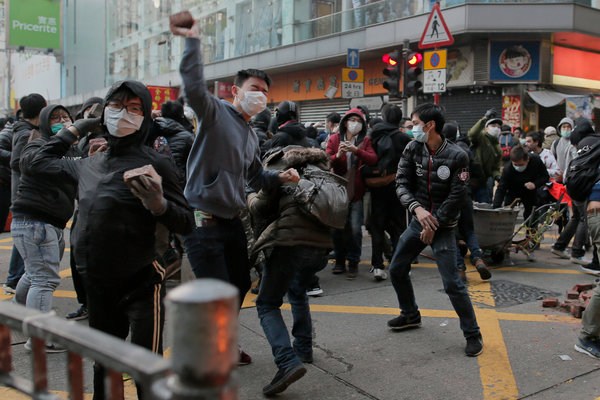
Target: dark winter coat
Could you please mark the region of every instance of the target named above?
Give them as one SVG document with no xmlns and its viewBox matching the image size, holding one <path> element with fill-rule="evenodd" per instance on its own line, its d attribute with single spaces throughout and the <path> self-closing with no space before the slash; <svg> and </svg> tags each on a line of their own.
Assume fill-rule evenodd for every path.
<svg viewBox="0 0 600 400">
<path fill-rule="evenodd" d="M 409 136 L 399 130 L 398 126 L 385 122 L 381 122 L 374 125 L 370 133 L 373 148 L 378 158 L 377 165 L 380 170 L 386 169 L 388 174 L 395 174 L 402 154 L 406 146 L 411 140 Z M 385 135 L 391 138 L 392 149 L 381 149 L 379 143 Z"/>
<path fill-rule="evenodd" d="M 277 132 L 270 140 L 265 143 L 265 147 L 274 148 L 280 148 L 292 145 L 296 145 L 304 147 L 311 147 L 312 145 L 306 135 L 306 128 L 298 122 L 294 120 L 295 121 L 289 121 L 281 126 L 279 128 Z"/>
<path fill-rule="evenodd" d="M 401 158 L 396 176 L 396 192 L 403 206 L 414 214 L 414 210 L 419 206 L 430 212 L 438 221 L 441 227 L 452 227 L 456 225 L 465 197 L 469 175 L 469 162 L 468 155 L 457 145 L 444 138 L 438 149 L 432 155 L 424 142 L 413 141 L 408 144 Z"/>
<path fill-rule="evenodd" d="M 34 168 L 33 160 L 37 152 L 53 135 L 51 130 L 50 117 L 51 113 L 58 108 L 65 109 L 58 105 L 50 105 L 41 110 L 40 117 L 40 125 L 39 130 L 41 137 L 32 141 L 25 146 L 20 156 L 20 167 L 21 175 L 17 193 L 11 208 L 12 214 L 30 217 L 36 220 L 50 224 L 62 229 L 66 226 L 67 221 L 72 217 L 74 209 L 74 203 L 77 191 L 77 182 L 70 179 L 64 174 L 52 174 L 45 170 Z M 73 160 L 81 159 L 82 154 L 77 147 L 71 146 L 64 152 L 64 157 Z"/>
<path fill-rule="evenodd" d="M 8 123 L 5 127 L 0 133 L 0 180 L 4 183 L 9 184 L 11 180 L 11 175 L 10 162 L 12 150 L 13 128 L 13 124 Z"/>
<path fill-rule="evenodd" d="M 523 172 L 517 172 L 510 161 L 505 164 L 502 175 L 494 196 L 493 204 L 494 208 L 500 207 L 505 203 L 509 203 L 516 198 L 521 198 L 524 205 L 529 206 L 535 205 L 536 201 L 537 189 L 543 187 L 549 180 L 548 172 L 543 162 L 537 155 L 529 154 L 529 161 L 526 168 Z M 531 190 L 525 188 L 524 183 L 531 182 L 535 184 L 536 189 Z"/>
<path fill-rule="evenodd" d="M 256 241 L 253 252 L 257 252 L 266 248 L 277 246 L 310 246 L 322 248 L 332 248 L 333 245 L 329 228 L 320 223 L 303 211 L 286 189 L 295 185 L 288 183 L 275 190 L 252 193 L 248 196 L 248 207 L 253 216 L 254 220 L 263 220 L 271 215 L 277 215 L 276 219 L 268 225 Z M 300 173 L 307 164 L 316 165 L 324 171 L 328 171 L 328 156 L 322 149 L 291 146 L 283 149 L 284 153 L 282 158 L 274 157 L 265 161 L 265 169 L 284 170 L 288 168 L 296 168 Z"/>
<path fill-rule="evenodd" d="M 18 121 L 14 124 L 13 128 L 12 149 L 10 162 L 11 174 L 11 202 L 15 202 L 21 175 L 20 164 L 21 154 L 30 136 L 32 130 L 39 130 L 39 127 L 33 125 L 26 121 Z"/>
<path fill-rule="evenodd" d="M 169 118 L 160 117 L 154 120 L 155 126 L 158 129 L 159 135 L 165 137 L 167 141 L 178 171 L 181 177 L 182 187 L 185 183 L 186 175 L 186 166 L 188 156 L 194 141 L 194 137 L 192 133 L 188 132 L 183 126 L 174 120 Z"/>
<path fill-rule="evenodd" d="M 149 129 L 152 100 L 147 88 L 138 81 L 122 81 L 113 85 L 107 94 L 105 100 L 122 87 L 127 87 L 142 100 L 145 117 L 139 131 L 121 138 L 108 136 L 108 151 L 77 161 L 61 159 L 77 138 L 67 129 L 63 129 L 41 148 L 32 162 L 31 169 L 65 177 L 79 184 L 79 218 L 72 234 L 77 265 L 83 267 L 90 279 L 107 284 L 129 279 L 154 261 L 157 255 L 154 248 L 156 224 L 161 222 L 170 232 L 187 234 L 194 228 L 193 215 L 184 197 L 171 161 L 143 144 Z M 140 200 L 134 196 L 123 180 L 123 172 L 150 164 L 162 178 L 162 187 L 167 206 L 165 213 L 156 217 L 143 206 Z"/>
</svg>

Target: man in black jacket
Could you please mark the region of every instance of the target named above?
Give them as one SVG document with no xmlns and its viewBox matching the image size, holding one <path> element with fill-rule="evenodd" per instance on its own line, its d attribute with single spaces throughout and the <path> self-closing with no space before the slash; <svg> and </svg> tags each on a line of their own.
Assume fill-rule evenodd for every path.
<svg viewBox="0 0 600 400">
<path fill-rule="evenodd" d="M 397 194 L 401 202 L 415 217 L 400 238 L 390 265 L 391 280 L 398 298 L 401 311 L 400 316 L 388 321 L 388 326 L 395 330 L 419 327 L 421 323 L 421 318 L 416 302 L 410 276 L 411 262 L 427 245 L 431 245 L 445 289 L 460 320 L 460 325 L 467 342 L 465 353 L 469 356 L 478 356 L 483 350 L 483 342 L 469 294 L 459 276 L 456 266 L 455 243 L 455 229 L 467 186 L 469 174 L 468 165 L 468 155 L 456 145 L 447 141 L 441 133 L 445 120 L 440 107 L 432 104 L 423 104 L 412 113 L 413 133 L 415 140 L 408 144 L 402 155 L 396 176 Z"/>
<path fill-rule="evenodd" d="M 49 176 L 42 170 L 31 169 L 32 160 L 38 149 L 65 125 L 69 125 L 73 122 L 67 109 L 59 105 L 50 105 L 41 110 L 39 121 L 39 130 L 32 131 L 29 141 L 21 153 L 20 162 L 21 177 L 17 193 L 11 209 L 13 214 L 11 232 L 15 245 L 25 262 L 25 273 L 17 285 L 15 297 L 17 303 L 25 304 L 27 308 L 37 309 L 43 312 L 51 312 L 53 293 L 60 283 L 59 266 L 64 250 L 64 240 L 63 231 L 74 210 L 74 203 L 77 186 L 75 182 L 66 180 L 59 176 Z M 73 158 L 80 157 L 79 150 L 72 146 L 64 156 Z M 46 345 L 48 352 L 65 351 L 50 343 Z M 25 345 L 26 350 L 31 350 L 31 339 Z"/>
<path fill-rule="evenodd" d="M 370 229 L 372 237 L 372 251 L 371 262 L 374 279 L 380 281 L 388 278 L 384 268 L 383 259 L 385 232 L 389 233 L 394 249 L 401 234 L 406 228 L 406 212 L 396 195 L 394 178 L 400 158 L 406 146 L 410 141 L 410 137 L 398 129 L 402 118 L 402 110 L 398 106 L 387 103 L 381 110 L 383 121 L 374 125 L 370 134 L 373 147 L 378 157 L 378 164 L 373 167 L 363 167 L 363 175 L 371 193 L 371 220 Z M 373 177 L 366 177 L 366 168 L 372 169 L 376 168 L 378 173 Z"/>
<path fill-rule="evenodd" d="M 499 185 L 495 193 L 493 204 L 494 209 L 512 203 L 516 198 L 520 198 L 524 206 L 524 219 L 527 219 L 536 205 L 537 199 L 537 188 L 542 187 L 549 181 L 549 177 L 548 172 L 543 162 L 535 154 L 528 154 L 524 147 L 518 146 L 512 149 L 510 153 L 510 163 L 505 164 Z"/>
<path fill-rule="evenodd" d="M 297 104 L 291 101 L 283 101 L 278 106 L 276 110 L 276 116 L 278 127 L 276 134 L 264 144 L 263 149 L 264 153 L 270 149 L 281 148 L 291 145 L 298 145 L 304 147 L 312 147 L 306 135 L 306 129 L 304 125 L 300 124 L 297 120 Z"/>
<path fill-rule="evenodd" d="M 164 269 L 156 260 L 154 237 L 157 222 L 164 225 L 172 232 L 187 234 L 193 229 L 193 215 L 184 197 L 171 161 L 144 145 L 151 119 L 151 96 L 148 90 L 140 81 L 122 81 L 114 84 L 108 92 L 101 118 L 102 128 L 108 131 L 108 150 L 77 161 L 61 158 L 77 139 L 77 135 L 98 124 L 99 120 L 81 119 L 67 129 L 63 129 L 38 151 L 30 167 L 33 171 L 43 171 L 50 176 L 59 176 L 68 181 L 78 183 L 79 220 L 73 233 L 77 266 L 84 278 L 88 295 L 89 326 L 124 339 L 131 333 L 132 342 L 162 354 L 162 331 L 164 312 L 162 308 Z M 151 164 L 162 180 L 142 176 L 128 186 L 124 181 L 123 172 Z M 104 368 L 98 364 L 94 366 L 94 399 L 104 399 Z"/>
</svg>

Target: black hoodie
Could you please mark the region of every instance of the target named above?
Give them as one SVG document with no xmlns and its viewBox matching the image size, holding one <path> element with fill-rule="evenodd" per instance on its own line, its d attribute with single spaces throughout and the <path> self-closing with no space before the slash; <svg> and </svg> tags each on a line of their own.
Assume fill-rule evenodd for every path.
<svg viewBox="0 0 600 400">
<path fill-rule="evenodd" d="M 79 217 L 73 233 L 74 253 L 77 265 L 85 270 L 89 279 L 99 283 L 110 284 L 122 279 L 127 280 L 152 263 L 157 257 L 154 246 L 156 223 L 162 223 L 170 232 L 188 234 L 193 228 L 193 214 L 184 197 L 171 160 L 144 145 L 151 121 L 151 97 L 149 91 L 142 83 L 135 81 L 122 81 L 114 84 L 106 95 L 106 101 L 118 90 L 125 86 L 141 99 L 144 111 L 144 119 L 139 131 L 121 138 L 108 136 L 108 151 L 77 161 L 60 159 L 77 138 L 67 129 L 63 129 L 41 148 L 32 163 L 32 168 L 56 175 L 64 175 L 79 183 Z M 140 200 L 133 195 L 123 179 L 124 172 L 150 163 L 162 178 L 162 186 L 168 209 L 160 216 L 155 216 L 144 208 Z"/>
<path fill-rule="evenodd" d="M 279 127 L 277 133 L 270 140 L 265 143 L 265 148 L 269 142 L 269 148 L 274 148 L 285 147 L 291 145 L 296 145 L 304 147 L 311 147 L 311 143 L 306 136 L 306 128 L 301 124 L 295 120 L 290 120 Z"/>
<path fill-rule="evenodd" d="M 14 216 L 27 216 L 63 229 L 73 214 L 74 204 L 77 188 L 77 183 L 70 179 L 65 174 L 57 175 L 49 174 L 42 170 L 32 169 L 32 160 L 40 148 L 49 141 L 53 134 L 51 130 L 50 115 L 57 109 L 62 109 L 68 113 L 67 109 L 59 105 L 48 105 L 40 111 L 40 123 L 39 130 L 41 137 L 32 141 L 25 146 L 20 157 L 20 167 L 21 175 L 17 193 L 11 209 Z M 72 146 L 66 149 L 64 156 L 71 159 L 79 159 L 82 155 L 76 147 Z"/>
<path fill-rule="evenodd" d="M 387 174 L 395 174 L 403 151 L 406 146 L 411 140 L 407 134 L 400 131 L 398 126 L 382 121 L 374 125 L 371 130 L 370 135 L 372 141 L 372 145 L 378 157 L 377 167 L 379 171 L 387 171 Z M 392 146 L 384 146 L 385 142 L 384 137 L 389 137 Z"/>
<path fill-rule="evenodd" d="M 167 141 L 181 179 L 182 187 L 185 185 L 186 171 L 186 167 L 188 156 L 194 141 L 194 137 L 192 133 L 188 132 L 182 125 L 173 119 L 169 118 L 161 117 L 154 120 L 153 126 L 156 131 L 157 135 L 165 137 Z"/>
</svg>

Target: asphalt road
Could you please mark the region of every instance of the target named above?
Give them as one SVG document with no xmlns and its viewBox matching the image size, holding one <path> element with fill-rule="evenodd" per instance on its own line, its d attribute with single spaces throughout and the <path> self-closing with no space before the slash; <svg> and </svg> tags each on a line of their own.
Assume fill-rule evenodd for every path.
<svg viewBox="0 0 600 400">
<path fill-rule="evenodd" d="M 600 399 L 600 361 L 573 350 L 581 321 L 557 309 L 542 308 L 541 299 L 554 293 L 564 300 L 566 291 L 578 283 L 594 282 L 595 277 L 581 273 L 577 266 L 550 254 L 549 248 L 557 233 L 555 227 L 546 237 L 534 263 L 521 254 L 514 254 L 493 272 L 491 281 L 481 281 L 473 267 L 468 263 L 469 288 L 485 343 L 483 354 L 476 358 L 464 356 L 465 341 L 459 328 L 458 320 L 442 287 L 441 279 L 432 260 L 424 257 L 414 266 L 411 276 L 423 320 L 422 328 L 403 332 L 390 332 L 385 323 L 399 313 L 396 297 L 390 281 L 375 282 L 369 272 L 370 238 L 363 239 L 363 255 L 358 278 L 352 282 L 331 273 L 331 264 L 319 274 L 325 294 L 311 300 L 314 335 L 314 363 L 307 366 L 308 374 L 277 397 L 284 399 L 526 399 L 576 399 L 587 400 Z M 271 351 L 258 320 L 252 297 L 249 293 L 240 314 L 240 346 L 253 357 L 253 363 L 238 369 L 239 399 L 262 398 L 261 388 L 271 380 L 276 372 Z M 62 282 L 55 294 L 53 308 L 60 317 L 77 308 L 66 252 L 61 265 Z M 49 386 L 66 397 L 66 367 L 64 354 L 48 355 Z M 14 370 L 26 378 L 31 376 L 30 355 L 23 350 L 24 335 L 12 334 Z M 9 233 L 0 234 L 0 278 L 6 276 L 12 245 Z M 12 390 L 0 387 L 0 398 L 8 400 L 26 398 Z M 85 362 L 85 390 L 91 394 L 91 363 Z M 126 398 L 136 398 L 133 386 L 130 381 L 126 385 Z M 284 317 L 291 327 L 289 306 L 284 305 Z M 9 300 L 10 296 L 0 294 L 0 299 Z M 168 354 L 169 338 L 164 338 Z"/>
</svg>

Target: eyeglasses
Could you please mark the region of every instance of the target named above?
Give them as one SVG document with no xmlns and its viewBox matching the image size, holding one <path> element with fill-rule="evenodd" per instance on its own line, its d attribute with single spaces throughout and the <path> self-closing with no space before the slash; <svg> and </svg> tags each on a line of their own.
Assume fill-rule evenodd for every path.
<svg viewBox="0 0 600 400">
<path fill-rule="evenodd" d="M 49 117 L 50 122 L 51 122 L 70 121 L 72 121 L 71 120 L 68 114 L 60 114 L 58 115 L 54 115 Z"/>
<path fill-rule="evenodd" d="M 124 105 L 120 103 L 116 102 L 108 102 L 107 107 L 114 111 L 120 112 L 123 108 L 127 110 L 127 112 L 138 115 L 143 115 L 144 113 L 143 108 L 141 105 L 135 104 Z"/>
</svg>

